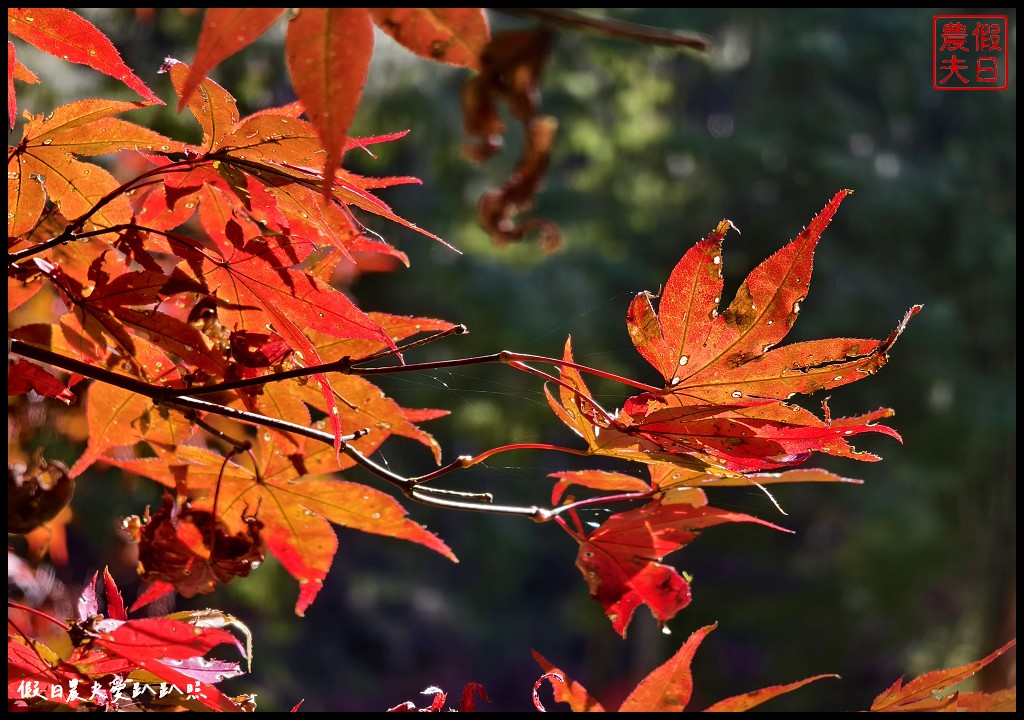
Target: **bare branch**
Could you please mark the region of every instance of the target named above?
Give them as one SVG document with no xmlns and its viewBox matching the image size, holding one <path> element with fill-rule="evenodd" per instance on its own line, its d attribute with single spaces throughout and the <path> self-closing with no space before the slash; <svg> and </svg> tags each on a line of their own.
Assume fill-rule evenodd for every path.
<svg viewBox="0 0 1024 720">
<path fill-rule="evenodd" d="M 705 35 L 691 32 L 670 30 L 655 27 L 600 18 L 583 14 L 572 10 L 548 8 L 490 8 L 495 11 L 510 15 L 535 18 L 544 24 L 574 31 L 588 32 L 593 34 L 611 38 L 707 53 L 711 48 L 710 39 Z"/>
</svg>

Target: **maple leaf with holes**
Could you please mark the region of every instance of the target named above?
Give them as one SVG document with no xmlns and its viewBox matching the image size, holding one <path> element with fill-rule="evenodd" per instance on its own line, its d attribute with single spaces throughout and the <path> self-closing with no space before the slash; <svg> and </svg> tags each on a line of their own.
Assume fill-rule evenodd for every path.
<svg viewBox="0 0 1024 720">
<path fill-rule="evenodd" d="M 712 624 L 695 631 L 671 658 L 650 673 L 635 686 L 618 708 L 618 712 L 681 712 L 685 710 L 693 696 L 692 660 L 699 646 L 717 624 Z M 573 712 L 602 712 L 606 709 L 581 685 L 533 649 L 532 654 L 545 673 L 534 687 L 534 703 L 538 710 L 545 710 L 538 694 L 539 687 L 545 679 L 550 683 L 556 701 L 568 704 Z M 839 676 L 823 674 L 792 683 L 768 687 L 721 701 L 709 707 L 705 711 L 743 711 L 820 679 Z"/>
<path fill-rule="evenodd" d="M 208 512 L 223 521 L 223 532 L 229 535 L 248 534 L 253 518 L 261 523 L 260 533 L 268 549 L 300 584 L 295 612 L 302 616 L 319 592 L 338 548 L 338 538 L 330 524 L 418 543 L 456 562 L 453 552 L 437 536 L 406 517 L 406 512 L 392 497 L 367 486 L 326 476 L 341 467 L 334 452 L 323 443 L 315 443 L 315 449 L 297 453 L 277 432 L 263 432 L 257 437 L 254 466 L 245 466 L 201 448 L 184 446 L 170 453 L 156 448 L 159 457 L 127 460 L 106 457 L 106 462 L 158 482 L 171 489 L 186 488 L 193 512 Z"/>
<path fill-rule="evenodd" d="M 733 223 L 725 220 L 684 255 L 671 274 L 654 312 L 651 293 L 639 293 L 626 313 L 629 334 L 638 351 L 665 379 L 665 393 L 692 401 L 728 405 L 777 401 L 855 382 L 877 371 L 888 361 L 888 352 L 910 319 L 921 307 L 915 305 L 896 329 L 884 340 L 842 338 L 801 342 L 777 348 L 794 323 L 809 289 L 815 246 L 840 204 L 852 191 L 843 190 L 835 194 L 825 207 L 794 240 L 762 263 L 747 276 L 729 306 L 719 313 L 723 283 L 722 241 Z"/>
<path fill-rule="evenodd" d="M 548 401 L 557 415 L 587 440 L 590 452 L 646 462 L 667 462 L 700 470 L 700 466 L 720 468 L 727 473 L 755 472 L 802 464 L 816 452 L 868 461 L 880 459 L 874 454 L 856 451 L 846 438 L 863 433 L 882 433 L 900 440 L 898 432 L 876 422 L 892 415 L 891 409 L 879 409 L 856 417 L 832 418 L 825 405 L 825 419 L 786 401 L 795 396 L 848 384 L 871 375 L 887 363 L 889 351 L 921 306 L 913 306 L 885 340 L 845 338 L 800 342 L 776 348 L 794 323 L 809 286 L 814 249 L 820 236 L 849 191 L 840 191 L 795 239 L 753 270 L 741 285 L 732 303 L 719 314 L 723 282 L 721 244 L 732 223 L 725 221 L 686 253 L 671 273 L 655 313 L 650 293 L 638 293 L 627 313 L 627 328 L 637 350 L 664 378 L 665 386 L 630 398 L 614 414 L 598 406 L 572 363 L 571 345 L 567 342 L 560 374 L 559 400 L 548 391 Z"/>
</svg>

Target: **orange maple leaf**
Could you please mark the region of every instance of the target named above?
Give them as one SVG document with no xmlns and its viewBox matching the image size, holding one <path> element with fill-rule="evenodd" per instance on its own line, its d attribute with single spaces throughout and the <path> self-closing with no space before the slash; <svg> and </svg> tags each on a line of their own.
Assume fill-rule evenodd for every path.
<svg viewBox="0 0 1024 720">
<path fill-rule="evenodd" d="M 297 615 L 303 615 L 320 590 L 338 547 L 338 539 L 330 524 L 410 541 L 426 546 L 453 561 L 458 561 L 447 545 L 434 534 L 406 517 L 406 511 L 390 496 L 367 486 L 320 474 L 308 475 L 304 472 L 307 457 L 277 451 L 278 433 L 264 432 L 259 436 L 256 446 L 256 466 L 244 466 L 199 447 L 181 446 L 174 453 L 161 452 L 161 457 L 130 460 L 106 459 L 109 463 L 154 480 L 172 489 L 187 488 L 192 508 L 212 513 L 224 523 L 224 532 L 231 534 L 246 533 L 250 517 L 263 524 L 262 532 L 267 548 L 299 583 L 299 595 L 295 609 Z M 327 468 L 336 456 L 326 445 L 316 443 L 320 458 L 307 461 L 313 467 Z"/>
</svg>

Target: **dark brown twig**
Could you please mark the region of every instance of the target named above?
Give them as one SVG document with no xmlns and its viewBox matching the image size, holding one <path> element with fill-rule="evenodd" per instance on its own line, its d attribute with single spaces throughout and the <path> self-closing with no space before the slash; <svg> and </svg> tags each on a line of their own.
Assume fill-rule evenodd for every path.
<svg viewBox="0 0 1024 720">
<path fill-rule="evenodd" d="M 489 8 L 494 11 L 516 16 L 534 18 L 545 24 L 575 31 L 588 32 L 610 38 L 685 49 L 705 53 L 710 52 L 711 44 L 707 36 L 698 33 L 679 31 L 600 18 L 583 14 L 573 10 L 546 8 Z"/>
</svg>

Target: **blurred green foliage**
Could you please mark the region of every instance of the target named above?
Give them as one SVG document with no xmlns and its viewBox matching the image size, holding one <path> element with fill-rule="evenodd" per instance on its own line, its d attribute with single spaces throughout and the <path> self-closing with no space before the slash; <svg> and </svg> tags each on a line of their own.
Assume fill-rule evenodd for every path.
<svg viewBox="0 0 1024 720">
<path fill-rule="evenodd" d="M 634 292 L 658 289 L 684 250 L 726 217 L 740 229 L 725 242 L 726 302 L 749 270 L 792 238 L 839 188 L 854 189 L 820 242 L 810 295 L 788 341 L 822 337 L 885 337 L 912 304 L 923 304 L 878 376 L 834 391 L 829 404 L 837 416 L 892 406 L 904 445 L 885 438 L 856 443 L 885 457 L 877 465 L 827 459 L 813 464 L 866 480 L 863 486 L 797 486 L 775 489 L 786 518 L 756 488 L 711 492 L 712 504 L 756 514 L 795 530 L 795 536 L 744 526 L 715 528 L 669 560 L 694 576 L 694 602 L 661 632 L 641 607 L 625 640 L 618 639 L 573 565 L 576 547 L 559 529 L 514 519 L 409 508 L 414 518 L 438 532 L 462 560 L 455 566 L 419 547 L 342 530 L 337 560 L 307 618 L 294 617 L 295 582 L 275 563 L 192 605 L 233 611 L 254 629 L 254 674 L 232 681 L 233 692 L 256 692 L 260 710 L 287 709 L 304 698 L 303 710 L 383 710 L 434 684 L 457 696 L 465 682 L 483 682 L 492 700 L 478 710 L 527 710 L 539 669 L 529 655 L 533 647 L 612 706 L 700 625 L 719 622 L 696 656 L 694 709 L 741 692 L 823 673 L 840 673 L 772 702 L 770 710 L 862 710 L 896 678 L 978 659 L 1002 643 L 1007 610 L 1015 624 L 1015 505 L 1016 13 L 1010 8 L 1010 88 L 1001 92 L 938 92 L 931 83 L 933 9 L 597 9 L 621 20 L 708 34 L 715 48 L 708 57 L 560 30 L 543 82 L 543 112 L 557 116 L 560 128 L 549 175 L 533 210 L 562 228 L 564 245 L 549 255 L 530 242 L 497 249 L 473 219 L 478 196 L 505 181 L 520 148 L 519 129 L 511 123 L 503 153 L 481 168 L 463 160 L 459 93 L 467 71 L 424 63 L 382 35 L 354 132 L 366 135 L 410 129 L 408 137 L 346 158 L 347 168 L 372 175 L 417 175 L 424 184 L 381 193 L 399 214 L 447 239 L 462 255 L 393 225 L 370 225 L 410 255 L 412 268 L 358 276 L 351 289 L 363 309 L 432 316 L 466 324 L 471 333 L 409 354 L 409 362 L 511 350 L 557 356 L 571 333 L 578 361 L 649 382 L 655 379 L 625 333 L 625 310 Z M 383 378 L 380 385 L 404 406 L 450 408 L 452 416 L 428 424 L 443 445 L 445 460 L 510 442 L 575 442 L 547 408 L 538 379 L 498 365 Z M 199 18 L 160 8 L 151 23 L 139 23 L 127 9 L 83 12 L 111 37 L 135 72 L 170 103 L 173 93 L 156 70 L 166 54 L 190 61 Z M 608 466 L 571 457 L 521 451 L 452 478 L 451 487 L 491 490 L 504 502 L 546 502 L 552 471 Z M 291 100 L 278 28 L 212 73 L 249 112 Z M 61 86 L 36 65 L 45 85 L 19 95 L 36 113 L 109 84 L 64 63 Z M 78 518 L 111 517 L 110 490 L 116 475 L 79 484 Z M 424 450 L 395 439 L 381 455 L 394 469 L 419 475 L 432 463 Z M 170 108 L 152 112 L 155 127 L 184 139 L 196 126 Z M 73 552 L 100 563 L 97 534 L 82 527 Z M 610 407 L 627 396 L 619 387 L 594 383 Z M 494 31 L 531 24 L 493 12 Z M 78 565 L 79 581 L 96 568 Z"/>
</svg>

